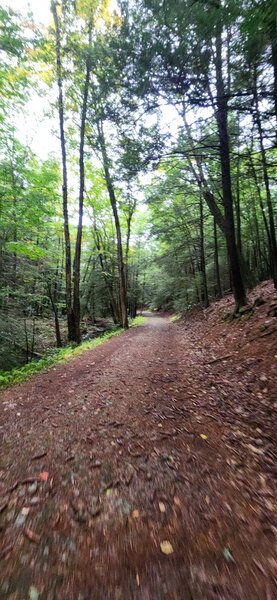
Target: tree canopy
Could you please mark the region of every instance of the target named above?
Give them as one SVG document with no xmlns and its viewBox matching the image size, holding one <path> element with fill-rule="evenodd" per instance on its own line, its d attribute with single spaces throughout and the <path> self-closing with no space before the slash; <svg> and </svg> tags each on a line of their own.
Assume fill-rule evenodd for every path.
<svg viewBox="0 0 277 600">
<path fill-rule="evenodd" d="M 45 27 L 35 21 L 32 14 L 22 15 L 9 8 L 0 8 L 1 88 L 0 113 L 0 334 L 3 350 L 0 368 L 12 366 L 20 360 L 31 360 L 30 339 L 35 340 L 41 321 L 54 319 L 56 344 L 60 346 L 68 341 L 79 343 L 85 334 L 84 320 L 108 319 L 126 328 L 138 309 L 146 307 L 181 312 L 198 303 L 208 306 L 211 300 L 232 291 L 238 309 L 247 302 L 247 291 L 258 282 L 271 277 L 277 287 L 277 261 L 275 201 L 276 187 L 277 60 L 276 0 L 249 1 L 225 0 L 195 1 L 119 0 L 116 4 L 105 0 L 51 0 L 50 26 Z M 43 159 L 35 150 L 28 127 L 33 110 L 40 114 L 43 100 L 51 136 L 58 142 Z M 18 117 L 20 113 L 27 115 L 26 131 Z M 10 349 L 10 365 L 6 357 L 6 348 Z"/>
</svg>

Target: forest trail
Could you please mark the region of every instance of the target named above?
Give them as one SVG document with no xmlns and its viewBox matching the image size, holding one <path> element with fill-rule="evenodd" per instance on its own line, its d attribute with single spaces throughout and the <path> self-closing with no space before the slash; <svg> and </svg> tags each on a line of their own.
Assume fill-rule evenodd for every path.
<svg viewBox="0 0 277 600">
<path fill-rule="evenodd" d="M 274 373 L 266 359 L 272 356 L 274 340 L 271 335 L 244 345 L 242 338 L 250 335 L 249 323 L 227 325 L 210 310 L 182 323 L 171 323 L 167 317 L 149 316 L 146 323 L 67 363 L 62 364 L 0 394 L 2 408 L 0 420 L 2 436 L 0 472 L 0 542 L 1 600 L 209 600 L 218 599 L 273 600 L 276 596 L 276 516 L 274 500 L 274 392 Z"/>
</svg>

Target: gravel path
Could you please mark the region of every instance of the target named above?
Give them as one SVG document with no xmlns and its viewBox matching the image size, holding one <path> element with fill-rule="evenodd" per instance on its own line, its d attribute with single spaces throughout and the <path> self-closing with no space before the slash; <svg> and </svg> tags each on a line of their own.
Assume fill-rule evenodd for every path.
<svg viewBox="0 0 277 600">
<path fill-rule="evenodd" d="M 265 449 L 262 433 L 253 435 L 253 423 L 248 424 L 246 411 L 250 392 L 242 385 L 244 374 L 239 375 L 240 361 L 233 360 L 232 370 L 237 376 L 231 380 L 227 360 L 211 364 L 217 351 L 220 356 L 230 350 L 225 343 L 203 346 L 203 328 L 179 326 L 166 318 L 149 316 L 145 325 L 133 329 L 76 359 L 60 365 L 0 394 L 2 409 L 0 423 L 2 436 L 0 474 L 0 598 L 4 600 L 207 600 L 219 599 L 272 600 L 277 597 L 276 578 L 276 530 L 273 517 L 274 507 L 272 479 L 271 441 Z"/>
</svg>

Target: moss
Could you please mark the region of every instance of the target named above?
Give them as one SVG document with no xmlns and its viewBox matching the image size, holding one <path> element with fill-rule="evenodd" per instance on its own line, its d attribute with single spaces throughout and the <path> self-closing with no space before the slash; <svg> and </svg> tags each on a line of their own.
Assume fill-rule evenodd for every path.
<svg viewBox="0 0 277 600">
<path fill-rule="evenodd" d="M 247 311 L 249 312 L 245 314 L 244 321 L 248 321 L 253 315 L 254 314 L 254 310 L 250 310 L 252 311 Z"/>
<path fill-rule="evenodd" d="M 265 305 L 265 300 L 261 297 L 257 297 L 254 302 L 254 307 L 258 307 L 263 305 L 264 303 Z"/>
<path fill-rule="evenodd" d="M 245 306 L 240 307 L 238 311 L 239 315 L 241 316 L 251 312 L 253 310 L 253 306 L 249 305 L 245 305 Z"/>
<path fill-rule="evenodd" d="M 226 322 L 231 322 L 233 321 L 235 317 L 234 313 L 231 313 L 229 312 L 224 315 L 223 320 Z"/>
</svg>

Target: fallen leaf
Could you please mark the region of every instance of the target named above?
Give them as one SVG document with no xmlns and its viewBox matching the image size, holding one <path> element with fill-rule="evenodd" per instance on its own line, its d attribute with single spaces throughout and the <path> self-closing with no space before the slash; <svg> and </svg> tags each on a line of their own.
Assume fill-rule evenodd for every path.
<svg viewBox="0 0 277 600">
<path fill-rule="evenodd" d="M 34 532 L 30 529 L 25 529 L 24 533 L 28 540 L 34 543 L 39 543 L 40 539 L 40 536 Z"/>
<path fill-rule="evenodd" d="M 16 527 L 20 527 L 25 523 L 26 519 L 26 515 L 25 515 L 21 513 L 19 513 L 15 521 L 15 525 Z"/>
<path fill-rule="evenodd" d="M 223 553 L 223 554 L 225 558 L 228 562 L 232 562 L 235 563 L 235 561 L 229 548 L 225 547 L 224 546 Z"/>
<path fill-rule="evenodd" d="M 32 495 L 34 495 L 36 492 L 38 488 L 38 484 L 36 480 L 34 483 L 33 483 L 29 486 L 28 487 L 28 492 Z"/>
<path fill-rule="evenodd" d="M 166 508 L 164 503 L 163 502 L 159 502 L 159 508 L 161 513 L 165 513 L 166 512 Z"/>
<path fill-rule="evenodd" d="M 200 437 L 204 440 L 208 439 L 207 438 L 207 435 L 203 434 L 200 434 Z"/>
<path fill-rule="evenodd" d="M 47 482 L 49 477 L 49 473 L 45 471 L 43 472 L 41 472 L 39 476 L 39 480 L 43 482 Z"/>
<path fill-rule="evenodd" d="M 27 516 L 29 514 L 30 510 L 30 508 L 28 507 L 23 507 L 21 511 L 22 515 Z"/>
<path fill-rule="evenodd" d="M 174 502 L 176 506 L 180 507 L 181 505 L 181 501 L 179 497 L 178 496 L 174 496 Z"/>
<path fill-rule="evenodd" d="M 170 542 L 166 540 L 164 542 L 163 540 L 160 544 L 161 551 L 165 554 L 168 555 L 172 554 L 174 551 L 172 546 Z"/>
<path fill-rule="evenodd" d="M 247 444 L 246 446 L 254 453 L 259 455 L 263 455 L 265 453 L 264 449 L 260 448 L 258 448 L 255 446 L 251 444 Z"/>
<path fill-rule="evenodd" d="M 39 598 L 39 593 L 36 587 L 32 585 L 29 590 L 29 600 L 38 600 Z"/>
</svg>

